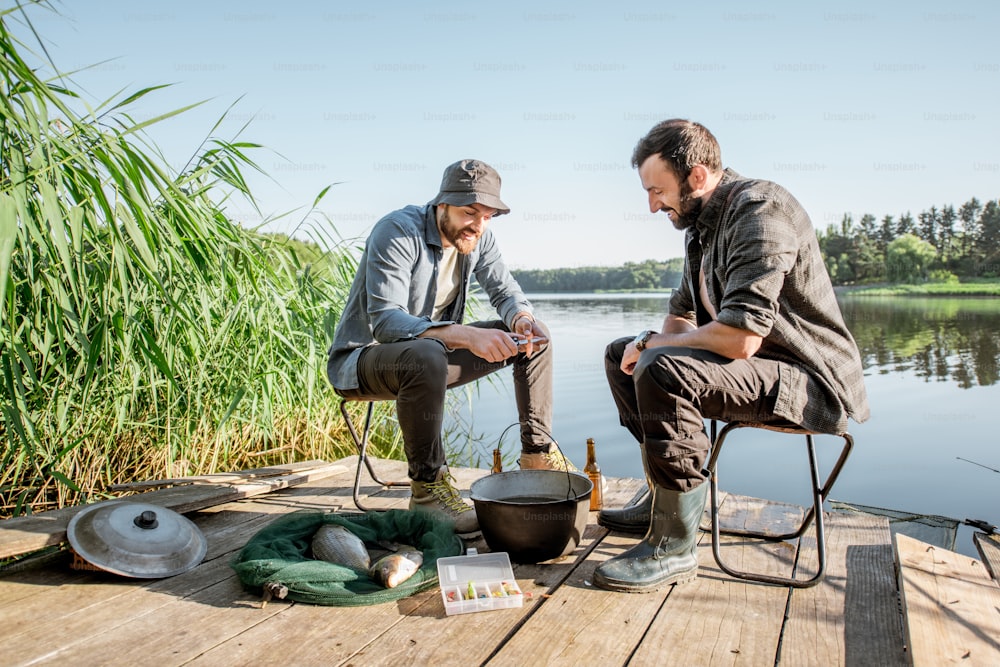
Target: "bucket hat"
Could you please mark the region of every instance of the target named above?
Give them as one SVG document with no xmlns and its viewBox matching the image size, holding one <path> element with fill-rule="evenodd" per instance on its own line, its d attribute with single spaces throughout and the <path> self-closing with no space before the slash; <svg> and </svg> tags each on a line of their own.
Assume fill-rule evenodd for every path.
<svg viewBox="0 0 1000 667">
<path fill-rule="evenodd" d="M 484 205 L 497 210 L 497 215 L 510 213 L 510 208 L 500 200 L 501 179 L 497 171 L 484 162 L 473 159 L 465 159 L 449 165 L 444 172 L 439 194 L 430 202 L 432 205 L 445 204 L 456 206 L 465 206 L 476 203 Z"/>
</svg>

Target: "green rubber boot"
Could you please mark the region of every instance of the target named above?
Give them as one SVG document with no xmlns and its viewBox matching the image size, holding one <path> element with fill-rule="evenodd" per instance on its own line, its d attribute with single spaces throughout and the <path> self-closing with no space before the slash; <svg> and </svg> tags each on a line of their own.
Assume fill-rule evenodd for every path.
<svg viewBox="0 0 1000 667">
<path fill-rule="evenodd" d="M 636 534 L 643 534 L 648 531 L 651 519 L 652 495 L 648 487 L 640 492 L 622 508 L 615 508 L 601 509 L 598 514 L 597 520 L 599 524 L 613 531 Z"/>
<path fill-rule="evenodd" d="M 652 482 L 646 474 L 647 488 L 640 490 L 624 507 L 615 509 L 609 508 L 600 510 L 597 518 L 598 524 L 615 531 L 642 535 L 648 531 L 651 519 L 652 497 L 650 490 Z M 642 456 L 643 469 L 647 470 L 645 447 L 640 446 L 640 452 Z"/>
<path fill-rule="evenodd" d="M 699 525 L 704 510 L 709 484 L 706 480 L 694 489 L 686 492 L 667 490 L 654 484 L 651 488 L 651 521 L 645 537 L 633 548 L 602 564 L 595 570 L 593 581 L 595 585 L 608 590 L 635 593 L 651 592 L 670 584 L 689 582 L 696 578 L 698 566 L 697 553 L 697 540 Z"/>
</svg>

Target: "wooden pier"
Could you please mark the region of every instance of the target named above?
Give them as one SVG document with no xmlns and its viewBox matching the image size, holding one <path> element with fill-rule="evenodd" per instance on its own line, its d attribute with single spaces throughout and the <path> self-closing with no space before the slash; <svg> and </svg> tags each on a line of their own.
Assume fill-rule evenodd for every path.
<svg viewBox="0 0 1000 667">
<path fill-rule="evenodd" d="M 356 457 L 325 465 L 286 470 L 283 475 L 210 477 L 197 484 L 150 491 L 137 498 L 187 513 L 207 537 L 209 554 L 197 568 L 167 579 L 142 580 L 71 569 L 67 551 L 26 561 L 0 575 L 0 664 L 9 665 L 387 665 L 880 665 L 1000 665 L 1000 590 L 982 562 L 899 536 L 893 539 L 885 519 L 846 513 L 827 514 L 828 568 L 824 581 L 811 589 L 795 589 L 737 581 L 721 572 L 712 558 L 710 533 L 701 533 L 699 577 L 692 583 L 637 595 L 610 593 L 590 585 L 595 566 L 632 545 L 636 538 L 604 530 L 593 515 L 583 540 L 573 554 L 549 563 L 515 566 L 515 576 L 526 597 L 522 607 L 447 617 L 437 588 L 396 602 L 364 607 L 327 607 L 277 600 L 266 603 L 244 589 L 228 563 L 252 536 L 279 516 L 298 509 L 356 512 L 351 497 Z M 806 577 L 816 561 L 815 545 L 806 537 L 793 544 L 751 544 L 741 538 L 722 538 L 727 562 L 736 567 Z M 73 508 L 26 518 L 0 521 L 0 556 L 61 542 Z M 801 508 L 730 495 L 723 500 L 724 522 L 780 521 Z M 369 505 L 405 509 L 409 490 L 381 488 L 369 480 L 363 488 Z M 604 502 L 619 505 L 633 496 L 643 482 L 633 479 L 609 479 Z M 404 479 L 405 463 L 381 460 L 374 462 L 382 478 Z M 452 469 L 463 489 L 487 470 Z M 489 548 L 481 541 L 470 544 L 485 553 Z"/>
</svg>

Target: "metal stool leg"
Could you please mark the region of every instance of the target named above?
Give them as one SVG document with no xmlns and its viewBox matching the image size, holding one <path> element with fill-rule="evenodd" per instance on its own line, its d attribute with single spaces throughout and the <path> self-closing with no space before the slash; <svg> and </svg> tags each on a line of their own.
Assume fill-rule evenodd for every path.
<svg viewBox="0 0 1000 667">
<path fill-rule="evenodd" d="M 713 446 L 707 469 L 710 474 L 712 534 L 713 557 L 721 569 L 732 577 L 764 583 L 801 588 L 816 585 L 825 575 L 826 559 L 825 530 L 823 510 L 823 504 L 841 471 L 853 447 L 853 437 L 847 433 L 839 434 L 845 441 L 840 455 L 825 482 L 821 486 L 812 433 L 793 425 L 779 425 L 744 422 L 729 422 L 716 437 L 716 423 L 713 419 L 711 427 Z M 719 517 L 717 461 L 726 438 L 732 430 L 745 427 L 758 428 L 786 433 L 804 435 L 807 443 L 813 500 L 813 505 L 807 512 L 801 524 L 795 531 L 781 534 L 743 529 L 733 529 L 721 530 Z M 814 521 L 818 556 L 818 571 L 812 578 L 804 580 L 740 571 L 727 566 L 721 557 L 720 533 L 763 539 L 771 541 L 781 541 L 801 537 Z"/>
<path fill-rule="evenodd" d="M 366 467 L 371 478 L 377 483 L 385 487 L 393 487 L 410 486 L 409 481 L 384 481 L 377 476 L 366 453 L 368 444 L 374 403 L 369 401 L 362 434 L 359 438 L 350 415 L 346 408 L 347 400 L 340 401 L 340 411 L 359 453 L 353 489 L 353 500 L 356 507 L 362 511 L 384 511 L 378 508 L 370 508 L 363 505 L 360 500 L 359 494 L 362 466 Z"/>
</svg>

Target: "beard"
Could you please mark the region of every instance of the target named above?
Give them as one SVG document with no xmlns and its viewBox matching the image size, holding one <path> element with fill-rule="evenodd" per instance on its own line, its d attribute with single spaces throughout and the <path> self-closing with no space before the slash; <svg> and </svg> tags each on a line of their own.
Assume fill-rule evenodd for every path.
<svg viewBox="0 0 1000 667">
<path fill-rule="evenodd" d="M 686 179 L 681 183 L 680 190 L 680 210 L 676 211 L 677 215 L 677 220 L 672 223 L 677 230 L 685 230 L 694 225 L 704 207 L 701 198 L 696 198 L 691 196 L 692 189 Z"/>
<path fill-rule="evenodd" d="M 439 223 L 439 229 L 441 234 L 451 245 L 455 247 L 460 254 L 467 255 L 471 253 L 476 248 L 481 234 L 471 230 L 469 226 L 461 227 L 453 223 L 449 215 L 450 208 L 446 206 L 443 210 Z M 467 230 L 474 234 L 474 238 L 465 238 L 464 235 Z"/>
</svg>

